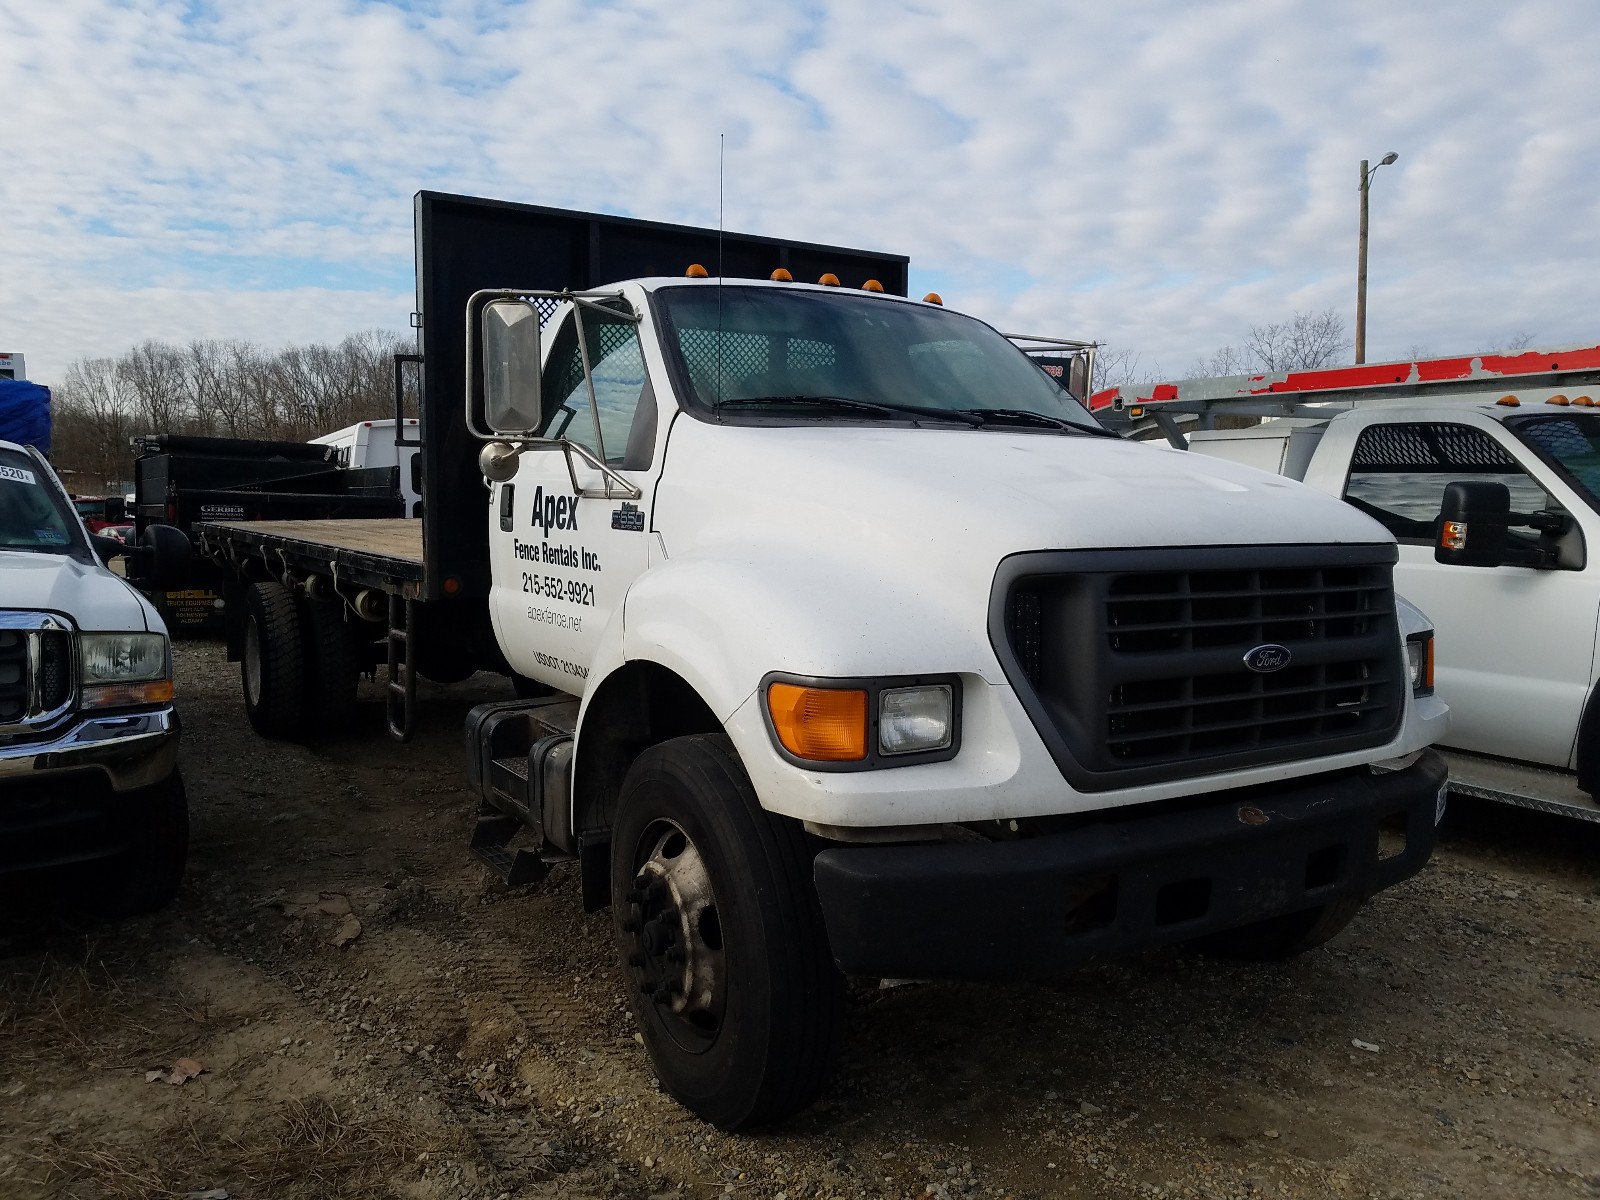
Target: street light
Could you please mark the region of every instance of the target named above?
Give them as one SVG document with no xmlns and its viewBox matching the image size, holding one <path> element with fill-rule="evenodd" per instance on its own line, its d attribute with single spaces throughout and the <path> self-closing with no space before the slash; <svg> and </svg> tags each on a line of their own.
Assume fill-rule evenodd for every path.
<svg viewBox="0 0 1600 1200">
<path fill-rule="evenodd" d="M 1360 216 L 1357 297 L 1354 352 L 1356 364 L 1362 364 L 1365 360 L 1367 260 L 1368 246 L 1368 202 L 1371 178 L 1379 167 L 1392 164 L 1398 160 L 1398 154 L 1391 151 L 1384 156 L 1376 166 L 1369 168 L 1368 160 L 1360 160 Z"/>
</svg>

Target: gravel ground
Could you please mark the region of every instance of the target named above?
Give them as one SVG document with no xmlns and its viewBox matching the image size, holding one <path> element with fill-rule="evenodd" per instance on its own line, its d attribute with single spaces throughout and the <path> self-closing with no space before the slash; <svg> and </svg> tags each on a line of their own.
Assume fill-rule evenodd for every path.
<svg viewBox="0 0 1600 1200">
<path fill-rule="evenodd" d="M 189 878 L 170 911 L 110 929 L 51 915 L 13 894 L 0 936 L 0 1196 L 314 1197 L 865 1197 L 896 1196 L 1497 1197 L 1600 1196 L 1600 830 L 1520 812 L 1456 802 L 1433 864 L 1418 878 L 1377 898 L 1332 944 L 1288 964 L 1246 966 L 1161 951 L 1043 985 L 853 984 L 843 1066 L 819 1104 L 775 1131 L 732 1138 L 698 1123 L 657 1090 L 621 1000 L 607 914 L 584 915 L 570 868 L 532 887 L 501 888 L 465 852 L 474 803 L 462 785 L 459 729 L 468 706 L 509 692 L 495 677 L 423 689 L 421 733 L 407 748 L 384 738 L 378 688 L 367 683 L 361 732 L 313 749 L 264 742 L 250 732 L 219 646 L 188 642 L 177 650 L 194 836 Z M 186 1056 L 206 1069 L 179 1086 L 145 1076 Z"/>
</svg>

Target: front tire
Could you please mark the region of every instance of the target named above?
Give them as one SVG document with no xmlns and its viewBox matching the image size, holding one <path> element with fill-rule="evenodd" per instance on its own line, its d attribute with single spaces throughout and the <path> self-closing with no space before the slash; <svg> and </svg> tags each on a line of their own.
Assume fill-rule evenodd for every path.
<svg viewBox="0 0 1600 1200">
<path fill-rule="evenodd" d="M 799 824 L 762 811 L 746 774 L 726 736 L 693 734 L 649 748 L 633 763 L 623 784 L 612 842 L 612 904 L 630 1004 L 664 1089 L 706 1121 L 730 1132 L 780 1120 L 811 1103 L 827 1078 L 841 1040 L 843 981 L 832 961 L 811 875 L 811 855 Z"/>
<path fill-rule="evenodd" d="M 125 822 L 126 850 L 114 860 L 101 879 L 103 886 L 91 904 L 97 914 L 114 919 L 157 911 L 175 899 L 181 883 L 187 859 L 189 829 L 186 793 L 180 772 L 176 768 L 165 781 L 119 798 L 120 820 Z"/>
<path fill-rule="evenodd" d="M 253 728 L 263 736 L 275 739 L 294 739 L 302 728 L 304 689 L 304 657 L 299 616 L 293 595 L 282 585 L 273 581 L 252 584 L 245 593 L 245 638 L 240 670 L 247 716 Z"/>
</svg>

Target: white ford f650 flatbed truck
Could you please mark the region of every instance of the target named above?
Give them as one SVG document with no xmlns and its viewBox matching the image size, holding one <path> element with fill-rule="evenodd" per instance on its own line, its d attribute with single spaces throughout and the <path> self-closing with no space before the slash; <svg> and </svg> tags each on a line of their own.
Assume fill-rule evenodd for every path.
<svg viewBox="0 0 1600 1200">
<path fill-rule="evenodd" d="M 1590 821 L 1600 821 L 1600 653 L 1600 566 L 1591 555 L 1600 540 L 1600 346 L 1584 346 L 1169 383 L 1141 389 L 1142 396 L 1099 395 L 1093 400 L 1112 420 L 1150 427 L 1158 418 L 1192 451 L 1290 475 L 1373 516 L 1399 540 L 1396 588 L 1425 611 L 1437 626 L 1437 685 L 1453 716 L 1446 744 L 1452 791 Z M 1253 428 L 1210 428 L 1229 415 L 1267 418 Z M 1440 545 L 1447 528 L 1457 545 Z"/>
<path fill-rule="evenodd" d="M 1448 720 L 1426 674 L 1430 625 L 1393 592 L 1394 538 L 1371 518 L 1297 483 L 1223 462 L 1162 452 L 1108 435 L 1073 397 L 1003 336 L 973 318 L 905 297 L 905 259 L 729 234 L 719 279 L 684 277 L 686 265 L 720 261 L 717 233 L 425 193 L 418 196 L 422 521 L 205 523 L 197 536 L 242 592 L 232 637 L 252 718 L 263 731 L 295 737 L 348 709 L 356 671 L 387 654 L 393 732 L 406 735 L 413 675 L 493 668 L 515 676 L 522 699 L 475 708 L 467 725 L 467 770 L 482 801 L 473 848 L 512 882 L 539 878 L 555 860 L 577 859 L 587 908 L 610 907 L 633 1011 L 664 1088 L 725 1129 L 772 1121 L 808 1103 L 822 1084 L 841 1032 L 842 977 L 1041 977 L 1108 955 L 1183 941 L 1254 958 L 1288 955 L 1326 940 L 1373 894 L 1419 870 L 1431 852 L 1445 772 L 1431 749 Z M 848 286 L 793 283 L 829 273 Z"/>
<path fill-rule="evenodd" d="M 156 583 L 181 572 L 189 547 L 172 529 L 155 532 L 142 550 L 89 534 L 57 476 L 37 450 L 0 440 L 0 874 L 8 885 L 57 889 L 71 905 L 113 917 L 157 909 L 175 896 L 187 856 L 187 804 L 177 763 L 178 719 L 173 704 L 172 660 L 167 632 L 152 605 L 101 560 L 124 555 Z"/>
</svg>

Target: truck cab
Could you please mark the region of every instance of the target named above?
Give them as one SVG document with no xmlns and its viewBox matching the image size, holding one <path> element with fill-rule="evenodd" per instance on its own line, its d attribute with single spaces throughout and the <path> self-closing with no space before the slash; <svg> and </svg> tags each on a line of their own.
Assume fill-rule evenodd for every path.
<svg viewBox="0 0 1600 1200">
<path fill-rule="evenodd" d="M 0 441 L 0 637 L 0 875 L 46 883 L 75 882 L 68 902 L 114 917 L 152 910 L 170 901 L 179 887 L 187 851 L 187 807 L 176 758 L 179 727 L 173 692 L 172 657 L 166 629 L 152 605 L 127 581 L 108 570 L 104 560 L 127 551 L 124 546 L 91 536 L 44 456 L 28 447 Z M 168 571 L 180 570 L 184 548 L 167 545 L 144 553 Z"/>
<path fill-rule="evenodd" d="M 1453 709 L 1448 746 L 1452 788 L 1470 795 L 1600 822 L 1600 671 L 1600 571 L 1591 560 L 1600 530 L 1600 347 L 1587 346 L 1166 383 L 1135 397 L 1102 395 L 1100 406 L 1118 425 L 1163 425 L 1172 439 L 1192 452 L 1280 472 L 1350 504 L 1383 525 L 1397 539 L 1396 587 L 1437 623 L 1437 687 Z M 1443 544 L 1447 524 L 1493 536 L 1493 549 L 1471 553 Z M 1486 495 L 1498 504 L 1466 519 L 1459 505 Z M 1218 428 L 1221 417 L 1266 419 L 1251 427 Z"/>
<path fill-rule="evenodd" d="M 1452 704 L 1453 723 L 1444 745 L 1577 773 L 1586 711 L 1596 690 L 1596 626 L 1600 618 L 1600 569 L 1591 563 L 1592 547 L 1600 546 L 1600 415 L 1586 408 L 1546 403 L 1558 389 L 1518 390 L 1516 406 L 1483 399 L 1452 404 L 1395 402 L 1350 413 L 1331 424 L 1305 478 L 1310 485 L 1344 498 L 1393 532 L 1399 545 L 1396 586 L 1452 635 L 1437 665 L 1437 686 Z M 1503 560 L 1487 568 L 1439 561 L 1435 554 L 1446 488 L 1456 482 L 1491 482 L 1508 488 L 1511 511 L 1553 517 L 1545 531 L 1528 524 L 1511 528 Z M 1596 783 L 1596 746 L 1586 750 L 1580 782 L 1592 789 Z M 1589 741 L 1600 739 L 1600 729 L 1590 729 Z"/>
<path fill-rule="evenodd" d="M 1100 955 L 1184 940 L 1271 958 L 1332 937 L 1365 897 L 1422 866 L 1439 812 L 1444 768 L 1425 749 L 1445 731 L 1446 713 L 1425 676 L 1427 620 L 1393 594 L 1394 539 L 1376 520 L 1297 483 L 1209 458 L 1168 454 L 1109 436 L 1076 399 L 988 325 L 928 301 L 787 281 L 654 278 L 581 294 L 478 293 L 468 311 L 481 339 L 482 394 L 467 418 L 485 439 L 493 630 L 511 668 L 561 695 L 475 712 L 467 746 L 487 825 L 520 816 L 552 851 L 580 858 L 590 906 L 612 905 L 637 1018 L 667 1088 L 715 1122 L 735 1128 L 792 1108 L 815 1074 L 789 1055 L 825 1058 L 830 1007 L 762 1009 L 773 987 L 825 996 L 835 976 L 998 977 L 1053 974 Z M 1405 850 L 1383 859 L 1375 838 L 1385 820 L 1405 828 Z"/>
</svg>

